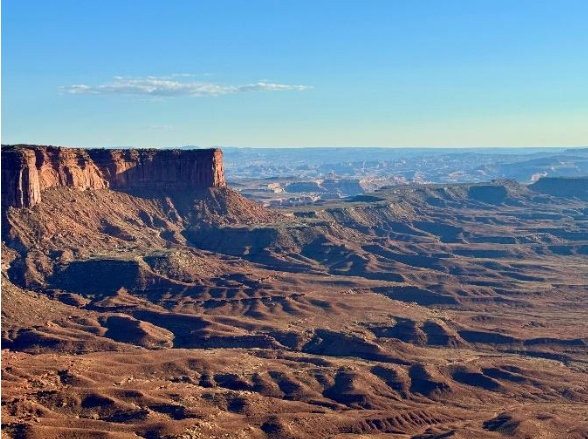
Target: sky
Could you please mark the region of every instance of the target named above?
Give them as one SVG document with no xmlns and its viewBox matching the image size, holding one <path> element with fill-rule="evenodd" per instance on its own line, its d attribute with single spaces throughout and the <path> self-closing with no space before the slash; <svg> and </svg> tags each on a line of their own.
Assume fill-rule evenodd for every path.
<svg viewBox="0 0 588 439">
<path fill-rule="evenodd" d="M 147 0 L 54 1 L 4 0 L 2 11 L 2 143 L 28 143 L 86 147 L 132 146 L 136 147 L 213 146 L 281 147 L 342 146 L 412 147 L 555 146 L 588 146 L 588 0 L 379 0 L 215 1 Z"/>
</svg>

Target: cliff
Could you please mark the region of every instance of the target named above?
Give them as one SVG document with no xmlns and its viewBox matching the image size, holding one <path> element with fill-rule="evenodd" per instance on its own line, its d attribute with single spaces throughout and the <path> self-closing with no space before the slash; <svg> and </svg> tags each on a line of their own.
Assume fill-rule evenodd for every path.
<svg viewBox="0 0 588 439">
<path fill-rule="evenodd" d="M 226 187 L 221 149 L 192 150 L 122 149 L 87 149 L 26 145 L 2 146 L 1 174 L 3 207 L 31 207 L 41 202 L 43 190 L 55 187 L 68 187 L 82 190 L 108 188 L 124 191 L 140 190 L 187 191 L 212 187 Z"/>
<path fill-rule="evenodd" d="M 529 187 L 533 190 L 554 196 L 563 197 L 573 197 L 588 201 L 588 177 L 543 177 Z"/>
</svg>

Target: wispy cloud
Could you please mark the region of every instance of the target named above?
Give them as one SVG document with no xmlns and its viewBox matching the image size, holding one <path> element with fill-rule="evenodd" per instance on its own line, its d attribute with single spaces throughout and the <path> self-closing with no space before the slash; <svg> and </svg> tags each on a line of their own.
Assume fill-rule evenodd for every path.
<svg viewBox="0 0 588 439">
<path fill-rule="evenodd" d="M 190 74 L 176 74 L 159 78 L 154 76 L 136 78 L 128 77 L 115 77 L 112 81 L 97 85 L 77 84 L 61 87 L 62 91 L 69 94 L 112 95 L 136 95 L 156 97 L 172 97 L 189 96 L 196 97 L 229 95 L 243 93 L 270 91 L 303 91 L 312 87 L 304 85 L 292 85 L 261 81 L 248 84 L 236 85 L 199 81 L 180 80 L 180 78 L 190 78 Z"/>
<path fill-rule="evenodd" d="M 150 125 L 146 127 L 151 130 L 162 131 L 169 131 L 174 129 L 175 128 L 171 125 Z"/>
</svg>

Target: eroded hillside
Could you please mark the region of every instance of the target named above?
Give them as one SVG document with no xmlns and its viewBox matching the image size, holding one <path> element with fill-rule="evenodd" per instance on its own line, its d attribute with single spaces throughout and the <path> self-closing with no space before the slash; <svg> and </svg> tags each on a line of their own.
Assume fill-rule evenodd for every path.
<svg viewBox="0 0 588 439">
<path fill-rule="evenodd" d="M 310 207 L 276 211 L 266 210 L 225 187 L 201 187 L 190 190 L 118 190 L 112 187 L 81 190 L 65 186 L 43 189 L 41 202 L 30 208 L 3 208 L 2 367 L 3 432 L 7 437 L 286 438 L 400 437 L 415 438 L 588 437 L 588 383 L 588 203 L 580 197 L 542 192 L 541 186 L 523 186 L 511 181 L 466 185 L 404 186 Z"/>
</svg>

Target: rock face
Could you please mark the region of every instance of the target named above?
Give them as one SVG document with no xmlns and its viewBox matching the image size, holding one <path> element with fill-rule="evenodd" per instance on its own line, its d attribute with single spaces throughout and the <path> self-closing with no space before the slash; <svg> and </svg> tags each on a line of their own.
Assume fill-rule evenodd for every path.
<svg viewBox="0 0 588 439">
<path fill-rule="evenodd" d="M 42 191 L 54 187 L 68 187 L 83 190 L 90 189 L 141 190 L 186 191 L 204 188 L 226 186 L 223 167 L 222 153 L 221 149 L 191 150 L 123 149 L 85 149 L 27 145 L 2 146 L 2 207 L 32 207 L 42 201 Z"/>
<path fill-rule="evenodd" d="M 546 193 L 550 195 L 562 197 L 573 197 L 588 201 L 588 177 L 545 177 L 540 179 L 529 187 L 533 190 L 539 192 Z"/>
</svg>

